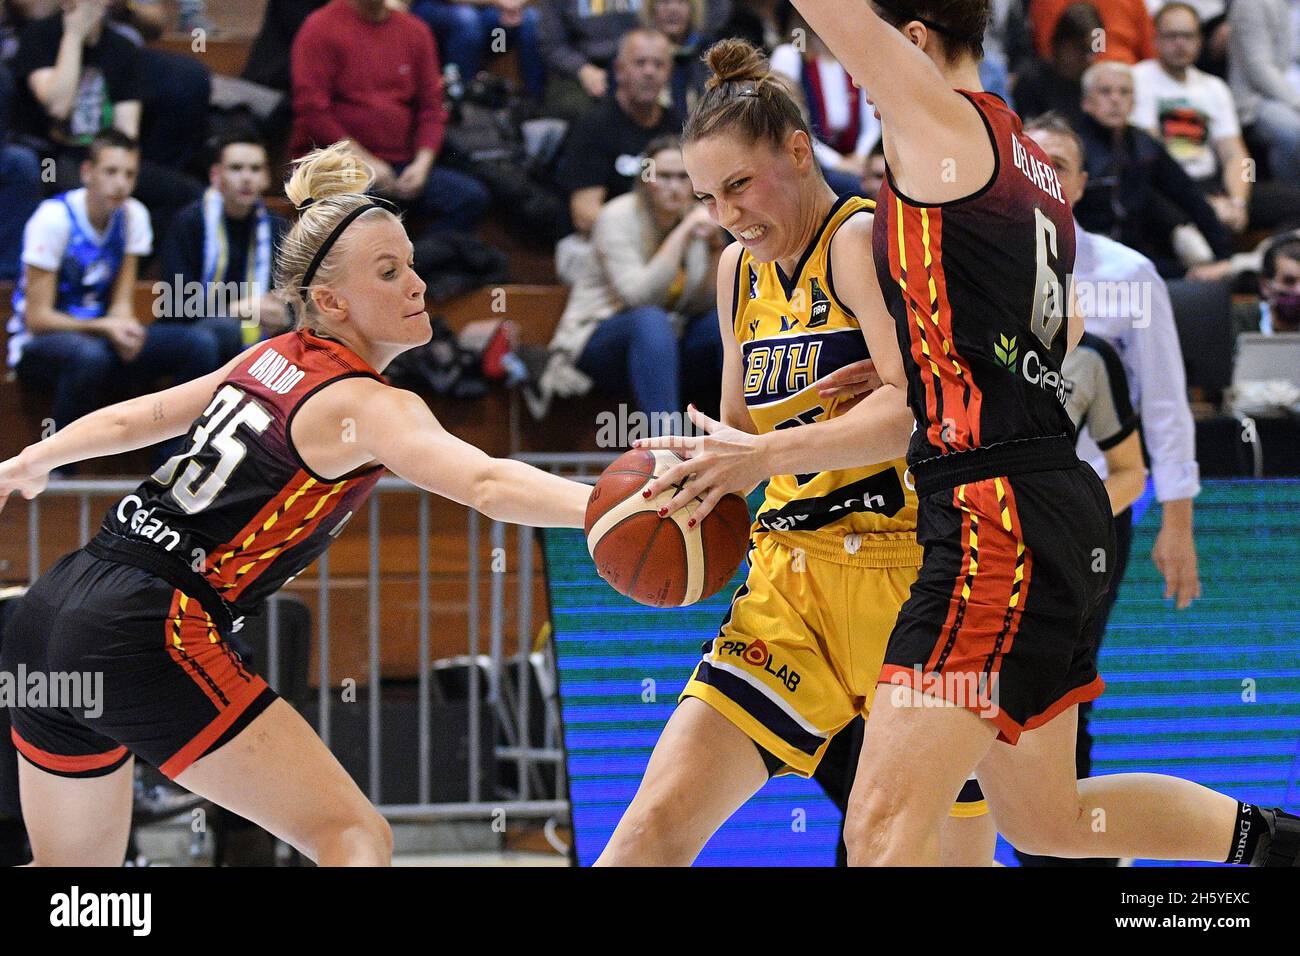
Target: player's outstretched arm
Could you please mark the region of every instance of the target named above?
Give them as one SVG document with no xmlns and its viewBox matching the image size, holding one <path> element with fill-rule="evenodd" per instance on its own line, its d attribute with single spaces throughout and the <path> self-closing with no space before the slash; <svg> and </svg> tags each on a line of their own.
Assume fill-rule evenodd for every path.
<svg viewBox="0 0 1300 956">
<path fill-rule="evenodd" d="M 698 495 L 703 501 L 693 516 L 700 521 L 726 493 L 748 493 L 758 482 L 773 475 L 847 469 L 889 461 L 904 455 L 914 422 L 906 401 L 906 380 L 892 320 L 885 307 L 870 259 L 872 216 L 860 215 L 849 218 L 834 236 L 830 251 L 838 298 L 859 318 L 880 384 L 846 413 L 826 421 L 754 435 L 718 422 L 691 408 L 691 421 L 707 435 L 696 437 L 667 436 L 636 441 L 636 447 L 675 449 L 688 460 L 665 471 L 648 487 L 648 498 L 684 481 L 667 506 L 670 514 Z"/>
<path fill-rule="evenodd" d="M 837 417 L 802 427 L 771 432 L 764 436 L 773 473 L 782 474 L 861 467 L 897 459 L 905 454 L 914 423 L 906 399 L 907 383 L 893 318 L 886 309 L 873 264 L 871 246 L 873 216 L 859 214 L 847 220 L 835 234 L 829 252 L 837 296 L 858 319 L 880 384 L 850 409 Z"/>
<path fill-rule="evenodd" d="M 291 438 L 304 460 L 317 473 L 334 478 L 376 461 L 411 483 L 479 511 L 491 519 L 542 527 L 582 527 L 591 489 L 587 485 L 559 477 L 514 460 L 494 458 L 447 432 L 418 395 L 366 378 L 353 378 L 334 383 L 306 401 L 294 419 Z"/>
<path fill-rule="evenodd" d="M 48 474 L 57 467 L 94 458 L 124 453 L 185 434 L 195 419 L 202 414 L 217 389 L 238 361 L 238 356 L 220 369 L 186 383 L 99 409 L 76 420 L 47 438 L 26 448 L 17 456 L 0 464 L 0 509 L 10 493 L 17 492 L 29 499 L 44 489 Z"/>
<path fill-rule="evenodd" d="M 795 6 L 856 82 L 863 87 L 880 113 L 886 156 L 896 183 L 905 195 L 920 203 L 938 203 L 963 198 L 979 190 L 993 174 L 994 154 L 982 119 L 972 103 L 956 91 L 930 58 L 907 35 L 878 16 L 867 0 L 792 0 Z M 919 36 L 932 30 L 918 21 L 913 21 L 910 30 Z"/>
</svg>

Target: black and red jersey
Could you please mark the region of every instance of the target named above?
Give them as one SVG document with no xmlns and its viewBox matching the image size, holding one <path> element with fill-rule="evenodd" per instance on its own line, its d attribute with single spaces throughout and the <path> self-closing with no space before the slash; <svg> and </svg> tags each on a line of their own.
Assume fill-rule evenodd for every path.
<svg viewBox="0 0 1300 956">
<path fill-rule="evenodd" d="M 937 205 L 922 205 L 900 194 L 889 174 L 878 196 L 873 236 L 874 259 L 885 302 L 895 320 L 901 351 L 907 356 L 908 398 L 918 425 L 907 454 L 910 463 L 1013 441 L 1067 435 L 1073 440 L 1074 429 L 1065 410 L 1061 367 L 1067 348 L 1068 279 L 1075 263 L 1075 235 L 1071 210 L 1051 163 L 1039 147 L 1023 133 L 1019 117 L 992 93 L 959 91 L 976 105 L 995 150 L 994 172 L 986 186 L 966 198 Z"/>
<path fill-rule="evenodd" d="M 379 378 L 379 374 L 346 346 L 303 329 L 275 337 L 249 350 L 215 393 L 205 412 L 192 425 L 182 450 L 109 510 L 95 544 L 146 543 L 157 549 L 159 560 L 183 561 L 241 616 L 315 561 L 367 497 L 384 470 L 376 465 L 344 478 L 330 479 L 314 473 L 303 461 L 289 436 L 290 424 L 304 401 L 322 388 L 347 377 Z M 340 429 L 356 426 L 343 420 Z"/>
</svg>

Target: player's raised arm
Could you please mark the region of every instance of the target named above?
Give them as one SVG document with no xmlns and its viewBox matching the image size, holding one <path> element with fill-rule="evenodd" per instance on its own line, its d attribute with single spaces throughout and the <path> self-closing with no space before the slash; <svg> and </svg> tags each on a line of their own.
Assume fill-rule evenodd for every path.
<svg viewBox="0 0 1300 956">
<path fill-rule="evenodd" d="M 980 91 L 978 68 L 989 9 L 988 0 L 961 0 L 955 3 L 936 0 L 889 0 L 875 3 L 864 0 L 793 0 L 795 6 L 857 83 L 864 87 L 880 114 L 885 154 L 896 185 L 903 194 L 924 205 L 968 197 L 990 180 L 996 159 L 984 123 L 975 107 L 956 88 Z"/>
<path fill-rule="evenodd" d="M 515 460 L 494 458 L 447 432 L 418 395 L 364 377 L 338 382 L 308 401 L 294 420 L 292 438 L 304 460 L 318 473 L 333 477 L 376 462 L 417 486 L 473 508 L 492 519 L 541 527 L 582 527 L 590 486 L 547 473 Z"/>
</svg>

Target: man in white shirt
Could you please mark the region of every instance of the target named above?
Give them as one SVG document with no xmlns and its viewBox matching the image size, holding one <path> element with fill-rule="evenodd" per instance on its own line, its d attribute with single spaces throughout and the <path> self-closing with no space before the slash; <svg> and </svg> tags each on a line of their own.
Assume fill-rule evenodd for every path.
<svg viewBox="0 0 1300 956">
<path fill-rule="evenodd" d="M 1167 289 L 1150 260 L 1116 241 L 1084 231 L 1076 225 L 1076 258 L 1073 279 L 1087 331 L 1107 341 L 1118 352 L 1128 376 L 1134 406 L 1138 411 L 1163 520 L 1151 556 L 1165 582 L 1164 596 L 1183 610 L 1201 595 L 1192 525 L 1192 501 L 1200 491 L 1199 470 L 1195 457 L 1195 429 L 1188 402 L 1182 354 Z M 1087 178 L 1077 138 L 1058 118 L 1044 117 L 1027 124 L 1026 131 L 1050 156 L 1068 199 L 1074 204 L 1082 195 Z M 1085 433 L 1080 437 L 1079 454 L 1104 476 L 1105 457 Z M 1128 511 L 1116 516 L 1117 523 L 1132 521 Z"/>
<path fill-rule="evenodd" d="M 1297 37 L 1300 33 L 1300 0 L 1250 0 L 1231 4 L 1229 11 L 1229 82 L 1238 106 L 1240 122 L 1267 147 L 1270 175 L 1283 182 L 1300 183 L 1300 78 L 1297 74 Z"/>
<path fill-rule="evenodd" d="M 165 375 L 183 383 L 213 370 L 221 365 L 214 338 L 200 335 L 184 324 L 166 323 L 145 324 L 133 312 L 138 259 L 151 252 L 152 230 L 147 209 L 131 196 L 139 166 L 139 150 L 134 140 L 111 128 L 95 134 L 80 170 L 84 186 L 43 201 L 25 227 L 22 257 L 23 272 L 14 294 L 14 313 L 9 323 L 8 361 L 24 385 L 54 390 L 53 421 L 57 429 L 106 403 L 110 387 L 126 383 L 142 387 Z"/>
<path fill-rule="evenodd" d="M 1236 234 L 1250 229 L 1271 229 L 1300 218 L 1300 186 L 1275 180 L 1255 184 L 1253 164 L 1241 135 L 1235 100 L 1225 81 L 1194 67 L 1202 48 L 1200 17 L 1190 4 L 1176 0 L 1161 7 L 1155 17 L 1157 59 L 1144 61 L 1134 66 L 1135 98 L 1130 121 L 1155 136 L 1204 192 L 1222 223 Z"/>
</svg>

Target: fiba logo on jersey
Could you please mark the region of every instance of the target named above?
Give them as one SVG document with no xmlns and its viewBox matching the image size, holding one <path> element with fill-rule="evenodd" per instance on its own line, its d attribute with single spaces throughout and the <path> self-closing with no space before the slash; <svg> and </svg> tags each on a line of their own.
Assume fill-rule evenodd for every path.
<svg viewBox="0 0 1300 956">
<path fill-rule="evenodd" d="M 825 324 L 829 317 L 830 304 L 828 296 L 820 288 L 817 277 L 812 277 L 810 281 L 811 285 L 811 309 L 806 328 L 815 328 Z"/>
</svg>

